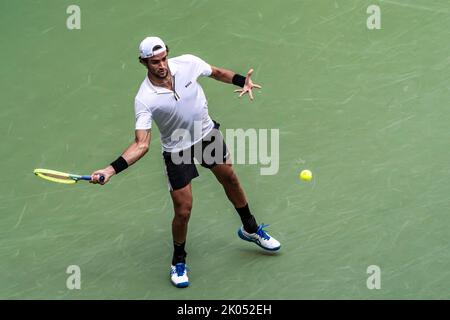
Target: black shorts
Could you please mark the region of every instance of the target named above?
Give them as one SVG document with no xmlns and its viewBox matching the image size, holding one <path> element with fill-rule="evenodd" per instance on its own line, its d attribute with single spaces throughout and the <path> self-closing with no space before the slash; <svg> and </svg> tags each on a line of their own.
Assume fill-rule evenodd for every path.
<svg viewBox="0 0 450 320">
<path fill-rule="evenodd" d="M 219 129 L 220 124 L 214 121 L 214 128 L 203 139 L 187 149 L 177 152 L 172 153 L 163 151 L 163 156 L 165 165 L 166 173 L 168 179 L 169 191 L 173 191 L 184 187 L 189 184 L 191 180 L 199 176 L 194 159 L 195 158 L 201 166 L 210 169 L 218 164 L 225 163 L 230 156 L 226 145 L 222 135 Z"/>
</svg>

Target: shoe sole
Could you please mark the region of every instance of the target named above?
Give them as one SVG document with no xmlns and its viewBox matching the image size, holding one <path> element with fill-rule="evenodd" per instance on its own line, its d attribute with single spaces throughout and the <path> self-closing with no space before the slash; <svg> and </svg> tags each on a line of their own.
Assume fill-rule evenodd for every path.
<svg viewBox="0 0 450 320">
<path fill-rule="evenodd" d="M 171 282 L 175 287 L 180 288 L 185 288 L 189 286 L 189 282 L 184 282 L 177 284 L 175 284 L 175 283 L 171 281 Z"/>
<path fill-rule="evenodd" d="M 263 246 L 261 244 L 254 240 L 245 236 L 242 232 L 240 228 L 238 231 L 238 235 L 241 239 L 246 241 L 255 243 L 256 244 L 263 249 L 269 251 L 278 251 L 281 247 L 281 245 L 278 247 L 270 249 Z"/>
</svg>

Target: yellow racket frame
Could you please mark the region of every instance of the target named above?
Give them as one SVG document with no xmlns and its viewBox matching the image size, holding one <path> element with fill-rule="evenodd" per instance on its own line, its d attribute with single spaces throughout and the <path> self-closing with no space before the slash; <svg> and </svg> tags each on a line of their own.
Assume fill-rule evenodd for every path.
<svg viewBox="0 0 450 320">
<path fill-rule="evenodd" d="M 41 178 L 45 179 L 46 180 L 58 183 L 69 184 L 75 184 L 77 181 L 81 176 L 63 172 L 61 172 L 53 170 L 45 169 L 40 169 L 40 168 L 34 170 L 34 174 Z M 58 178 L 58 176 L 63 177 L 65 178 Z"/>
</svg>

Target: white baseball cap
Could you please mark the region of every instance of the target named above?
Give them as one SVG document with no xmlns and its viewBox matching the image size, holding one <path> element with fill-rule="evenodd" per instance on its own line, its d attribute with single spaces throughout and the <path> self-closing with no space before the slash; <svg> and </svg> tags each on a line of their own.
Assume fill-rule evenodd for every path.
<svg viewBox="0 0 450 320">
<path fill-rule="evenodd" d="M 147 37 L 140 43 L 139 47 L 140 57 L 143 58 L 149 58 L 166 51 L 166 46 L 162 40 L 158 37 Z M 154 50 L 152 49 L 156 46 L 160 46 L 161 48 Z"/>
</svg>

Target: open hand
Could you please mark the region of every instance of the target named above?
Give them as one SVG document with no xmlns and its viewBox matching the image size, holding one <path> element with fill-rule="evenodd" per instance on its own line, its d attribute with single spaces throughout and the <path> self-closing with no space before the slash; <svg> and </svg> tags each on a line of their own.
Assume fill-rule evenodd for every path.
<svg viewBox="0 0 450 320">
<path fill-rule="evenodd" d="M 241 89 L 234 90 L 234 92 L 240 92 L 239 97 L 241 97 L 247 93 L 249 94 L 250 100 L 251 100 L 255 99 L 253 98 L 252 89 L 255 88 L 261 89 L 261 86 L 257 84 L 254 84 L 251 79 L 251 76 L 253 72 L 253 69 L 250 69 L 247 74 L 246 77 L 244 87 Z"/>
</svg>

